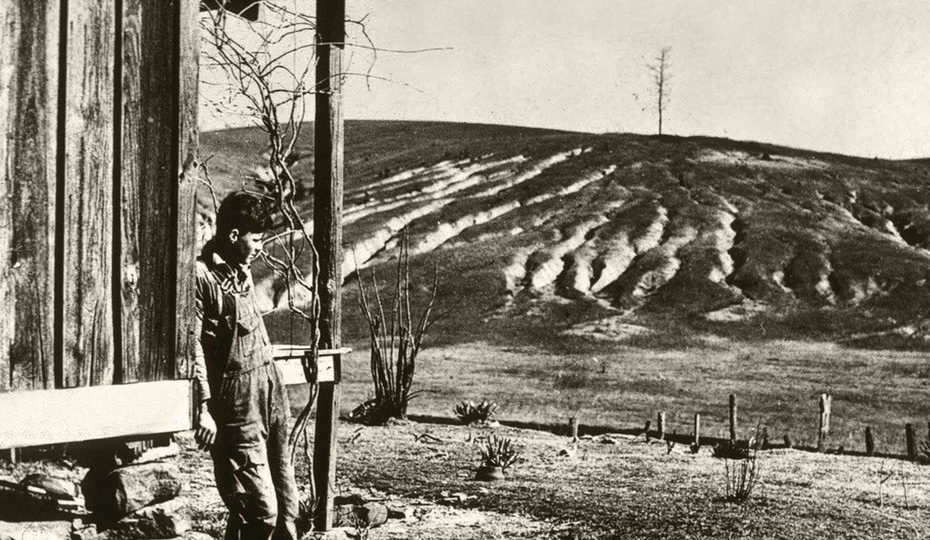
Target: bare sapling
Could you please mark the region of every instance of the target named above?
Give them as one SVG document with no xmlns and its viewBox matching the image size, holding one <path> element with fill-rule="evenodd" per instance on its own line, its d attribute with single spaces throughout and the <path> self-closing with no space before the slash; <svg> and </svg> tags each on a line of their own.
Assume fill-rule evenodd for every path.
<svg viewBox="0 0 930 540">
<path fill-rule="evenodd" d="M 664 114 L 670 100 L 670 86 L 669 82 L 672 77 L 670 70 L 670 57 L 671 47 L 663 47 L 653 61 L 653 63 L 646 65 L 652 76 L 652 90 L 656 99 L 656 109 L 658 124 L 658 134 L 663 135 L 663 126 Z"/>
<path fill-rule="evenodd" d="M 417 360 L 426 333 L 437 319 L 433 314 L 439 282 L 438 267 L 434 268 L 432 287 L 428 298 L 415 319 L 412 307 L 408 234 L 405 229 L 402 233 L 396 267 L 393 298 L 389 300 L 384 297 L 374 269 L 370 271 L 370 285 L 365 285 L 363 273 L 358 270 L 359 303 L 368 327 L 371 347 L 370 366 L 375 396 L 357 408 L 352 415 L 353 419 L 369 424 L 382 424 L 393 418 L 406 419 L 409 402 L 418 393 L 412 389 Z"/>
</svg>

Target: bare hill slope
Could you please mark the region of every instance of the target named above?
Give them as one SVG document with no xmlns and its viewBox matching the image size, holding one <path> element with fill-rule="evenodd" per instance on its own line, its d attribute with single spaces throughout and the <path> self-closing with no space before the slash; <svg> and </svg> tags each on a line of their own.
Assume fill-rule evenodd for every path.
<svg viewBox="0 0 930 540">
<path fill-rule="evenodd" d="M 456 308 L 440 333 L 448 340 L 528 338 L 565 344 L 594 339 L 660 345 L 712 334 L 753 338 L 813 336 L 863 345 L 922 347 L 930 265 L 930 166 L 919 161 L 901 162 L 847 157 L 730 140 L 610 134 L 599 135 L 499 126 L 413 122 L 356 121 L 347 123 L 345 215 L 347 326 L 350 336 L 362 337 L 353 299 L 355 268 L 379 268 L 396 254 L 400 230 L 408 228 L 416 274 L 424 278 L 437 263 L 443 276 L 442 303 Z M 259 172 L 264 141 L 258 130 L 240 129 L 203 134 L 202 140 L 214 182 L 222 189 L 231 189 Z M 284 306 L 274 276 L 264 275 L 261 284 L 269 306 Z M 307 139 L 295 170 L 303 179 L 312 176 L 312 143 Z M 281 312 L 277 331 L 292 327 Z"/>
</svg>

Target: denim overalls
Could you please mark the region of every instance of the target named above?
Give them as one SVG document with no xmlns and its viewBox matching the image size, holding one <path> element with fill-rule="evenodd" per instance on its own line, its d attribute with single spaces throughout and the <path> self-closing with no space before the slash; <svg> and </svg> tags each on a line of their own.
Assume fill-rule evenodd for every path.
<svg viewBox="0 0 930 540">
<path fill-rule="evenodd" d="M 212 391 L 209 407 L 217 426 L 216 442 L 211 450 L 217 488 L 230 513 L 225 538 L 273 538 L 297 539 L 294 524 L 298 509 L 298 494 L 287 442 L 290 416 L 289 404 L 281 373 L 274 362 L 266 329 L 256 304 L 249 274 L 237 286 L 224 279 L 221 272 L 213 271 L 222 292 L 222 300 L 214 313 L 216 318 L 205 316 L 203 334 L 214 338 L 211 347 L 207 341 L 203 342 L 209 383 Z"/>
</svg>

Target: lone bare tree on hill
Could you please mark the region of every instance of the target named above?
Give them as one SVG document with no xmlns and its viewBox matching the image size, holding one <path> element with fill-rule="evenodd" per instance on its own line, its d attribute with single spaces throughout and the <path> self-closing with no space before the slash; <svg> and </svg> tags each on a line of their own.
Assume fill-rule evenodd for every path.
<svg viewBox="0 0 930 540">
<path fill-rule="evenodd" d="M 658 117 L 658 134 L 662 136 L 663 130 L 663 115 L 669 102 L 670 96 L 668 85 L 671 78 L 670 69 L 671 65 L 669 59 L 671 47 L 663 47 L 652 63 L 646 66 L 652 74 L 653 80 L 652 89 L 656 96 L 656 109 Z"/>
</svg>

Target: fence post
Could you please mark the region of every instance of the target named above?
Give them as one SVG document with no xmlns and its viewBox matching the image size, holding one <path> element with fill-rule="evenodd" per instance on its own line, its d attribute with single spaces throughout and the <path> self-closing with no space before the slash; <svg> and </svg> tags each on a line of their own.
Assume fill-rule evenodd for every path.
<svg viewBox="0 0 930 540">
<path fill-rule="evenodd" d="M 737 432 L 737 409 L 736 398 L 734 394 L 729 394 L 729 419 L 730 441 L 731 443 L 735 444 L 737 439 L 736 430 Z"/>
<path fill-rule="evenodd" d="M 573 441 L 577 441 L 579 434 L 579 420 L 577 416 L 570 417 L 569 427 L 570 435 Z"/>
<path fill-rule="evenodd" d="M 694 439 L 693 443 L 695 447 L 700 447 L 700 423 L 701 419 L 700 414 L 695 414 L 694 416 L 693 431 Z"/>
<path fill-rule="evenodd" d="M 820 415 L 818 436 L 817 443 L 817 448 L 818 452 L 824 452 L 826 448 L 826 439 L 829 434 L 830 424 L 830 419 L 832 400 L 832 396 L 829 394 L 821 394 L 819 401 Z"/>
<path fill-rule="evenodd" d="M 657 415 L 657 422 L 658 440 L 664 440 L 665 438 L 666 416 L 664 412 L 659 412 Z"/>
<path fill-rule="evenodd" d="M 916 448 L 916 441 L 915 437 L 913 424 L 907 423 L 905 426 L 906 443 L 907 451 L 907 456 L 909 460 L 916 460 L 917 453 Z"/>
<path fill-rule="evenodd" d="M 867 426 L 865 429 L 865 437 L 866 455 L 870 457 L 874 455 L 875 448 L 874 447 L 874 442 L 873 433 L 871 427 Z"/>
<path fill-rule="evenodd" d="M 645 436 L 647 443 L 650 439 L 649 432 L 651 424 L 652 423 L 648 420 L 647 420 L 643 429 L 643 432 Z"/>
</svg>

